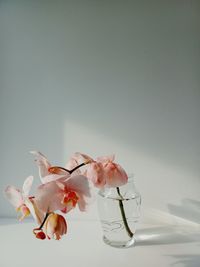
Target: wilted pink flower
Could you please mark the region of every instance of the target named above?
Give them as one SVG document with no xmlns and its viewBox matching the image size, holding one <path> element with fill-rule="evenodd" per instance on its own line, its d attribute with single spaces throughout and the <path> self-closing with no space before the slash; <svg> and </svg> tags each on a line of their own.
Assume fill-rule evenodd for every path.
<svg viewBox="0 0 200 267">
<path fill-rule="evenodd" d="M 125 171 L 120 165 L 110 161 L 103 163 L 103 167 L 106 179 L 106 186 L 109 187 L 118 187 L 123 185 L 127 183 L 128 179 L 128 177 Z"/>
<path fill-rule="evenodd" d="M 65 218 L 61 215 L 53 213 L 51 213 L 48 217 L 44 225 L 44 231 L 49 239 L 53 238 L 54 239 L 58 240 L 62 237 L 61 236 L 67 233 L 67 224 Z M 45 235 L 39 234 L 43 237 Z"/>
<path fill-rule="evenodd" d="M 125 171 L 119 164 L 115 163 L 114 162 L 114 155 L 109 156 L 96 158 L 98 159 L 97 160 L 87 165 L 85 174 L 93 183 L 96 187 L 101 188 L 105 186 L 110 187 L 117 187 L 127 183 L 128 177 Z"/>
</svg>

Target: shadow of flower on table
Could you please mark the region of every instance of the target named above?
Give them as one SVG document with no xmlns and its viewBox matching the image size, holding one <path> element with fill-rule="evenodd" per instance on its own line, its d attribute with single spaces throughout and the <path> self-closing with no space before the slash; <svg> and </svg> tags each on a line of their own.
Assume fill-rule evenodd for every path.
<svg viewBox="0 0 200 267">
<path fill-rule="evenodd" d="M 200 265 L 200 255 L 194 254 L 186 254 L 182 255 L 167 255 L 175 259 L 176 261 L 171 264 L 171 266 L 174 266 L 179 265 L 185 267 L 199 267 Z"/>
<path fill-rule="evenodd" d="M 143 246 L 173 244 L 185 243 L 198 242 L 200 241 L 200 230 L 198 229 L 193 229 L 192 227 L 182 226 L 161 226 L 157 227 L 153 227 L 144 229 L 139 229 L 136 233 L 135 238 L 136 242 L 135 246 Z"/>
</svg>

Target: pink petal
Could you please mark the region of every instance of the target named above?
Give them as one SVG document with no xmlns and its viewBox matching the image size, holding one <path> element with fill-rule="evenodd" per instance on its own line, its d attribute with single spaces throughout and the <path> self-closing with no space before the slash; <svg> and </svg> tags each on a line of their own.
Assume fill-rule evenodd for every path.
<svg viewBox="0 0 200 267">
<path fill-rule="evenodd" d="M 84 195 L 79 195 L 79 201 L 77 203 L 80 211 L 82 212 L 86 211 L 86 208 L 88 204 L 88 202 L 85 197 L 82 196 Z"/>
<path fill-rule="evenodd" d="M 106 177 L 106 186 L 111 187 L 116 187 L 121 186 L 127 183 L 128 179 L 128 177 L 124 169 L 118 164 L 112 163 L 108 163 L 104 169 L 104 170 Z"/>
<path fill-rule="evenodd" d="M 46 176 L 41 178 L 42 183 L 45 184 L 50 182 L 55 181 L 62 179 L 64 180 L 68 178 L 69 176 L 70 178 L 70 174 L 66 172 L 65 173 L 64 175 L 52 174 L 50 174 Z"/>
<path fill-rule="evenodd" d="M 66 207 L 62 204 L 63 194 L 64 194 L 56 182 L 52 181 L 52 182 L 47 183 L 40 186 L 38 188 L 35 195 L 35 202 L 38 208 L 44 212 L 51 212 L 57 210 L 61 210 L 65 208 Z"/>
<path fill-rule="evenodd" d="M 44 177 L 49 174 L 49 173 L 48 169 L 52 166 L 51 165 L 47 159 L 41 152 L 35 151 L 33 151 L 29 152 L 35 156 L 35 160 L 39 168 L 39 173 L 41 178 Z"/>
<path fill-rule="evenodd" d="M 105 185 L 106 181 L 104 171 L 101 163 L 95 162 L 88 164 L 86 175 L 87 176 L 89 180 L 91 180 L 95 187 L 96 186 L 97 188 L 101 188 Z"/>
<path fill-rule="evenodd" d="M 90 191 L 89 185 L 87 177 L 86 177 L 82 175 L 78 175 L 76 176 L 72 176 L 66 180 L 65 179 L 65 183 L 66 187 L 78 193 L 82 193 L 84 195 L 89 197 L 91 196 Z"/>
<path fill-rule="evenodd" d="M 23 197 L 21 191 L 13 186 L 8 186 L 5 190 L 4 192 L 6 197 L 9 201 L 16 209 L 20 207 L 23 203 Z"/>
<path fill-rule="evenodd" d="M 66 181 L 61 182 L 63 181 L 57 181 L 56 183 L 59 188 L 63 191 L 65 190 L 65 186 L 66 187 L 64 182 Z"/>
<path fill-rule="evenodd" d="M 106 156 L 98 157 L 96 161 L 99 162 L 103 163 L 106 162 L 110 162 L 108 161 L 113 162 L 115 158 L 115 156 L 113 153 L 112 155 Z"/>
<path fill-rule="evenodd" d="M 33 182 L 33 178 L 34 180 L 33 176 L 29 176 L 29 178 L 28 176 L 24 182 L 23 186 L 22 191 L 24 195 L 24 196 L 28 196 Z"/>
<path fill-rule="evenodd" d="M 66 168 L 70 170 L 71 170 L 77 166 L 83 163 L 89 162 L 87 161 L 93 162 L 93 159 L 90 157 L 88 155 L 77 152 L 70 158 L 70 159 L 68 163 L 66 164 Z"/>
<path fill-rule="evenodd" d="M 29 208 L 30 212 L 34 219 L 38 224 L 38 225 L 42 225 L 41 224 L 44 218 L 46 213 L 39 209 L 36 204 L 35 199 L 31 198 L 33 199 L 27 198 L 25 201 L 25 205 Z"/>
<path fill-rule="evenodd" d="M 76 192 L 79 198 L 78 202 L 77 203 L 79 207 L 80 211 L 85 211 L 86 209 L 86 207 L 89 201 L 89 198 L 91 198 L 91 194 L 88 180 L 85 176 L 81 175 L 77 175 L 79 176 L 71 176 L 67 181 L 66 179 L 65 184 L 67 188 L 68 189 Z"/>
<path fill-rule="evenodd" d="M 79 165 L 76 159 L 72 158 L 70 158 L 70 159 L 65 166 L 66 169 L 71 170 L 75 168 L 75 167 Z M 80 174 L 80 169 L 78 169 L 74 172 L 76 172 L 76 174 Z"/>
</svg>

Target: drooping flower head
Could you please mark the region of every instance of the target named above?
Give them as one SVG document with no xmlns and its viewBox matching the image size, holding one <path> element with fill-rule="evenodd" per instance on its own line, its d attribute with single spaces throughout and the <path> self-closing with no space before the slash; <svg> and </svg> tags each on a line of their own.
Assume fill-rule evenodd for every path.
<svg viewBox="0 0 200 267">
<path fill-rule="evenodd" d="M 49 239 L 53 238 L 54 239 L 58 240 L 62 237 L 61 236 L 67 233 L 67 224 L 65 219 L 62 215 L 54 213 L 53 213 L 49 215 L 45 223 L 44 227 L 44 231 Z"/>
<path fill-rule="evenodd" d="M 126 184 L 128 180 L 128 177 L 124 169 L 118 164 L 114 162 L 115 157 L 114 156 L 114 155 L 109 156 L 99 157 L 95 160 L 84 154 L 83 154 L 76 152 L 72 157 L 69 163 L 73 163 L 73 167 L 77 166 L 76 165 L 76 164 L 80 164 L 80 161 L 84 159 L 88 160 L 89 164 L 86 165 L 82 172 L 82 174 L 86 176 L 87 178 L 93 182 L 94 186 L 98 187 L 99 188 L 103 188 L 104 186 L 109 187 L 117 187 Z"/>
<path fill-rule="evenodd" d="M 67 224 L 65 219 L 62 215 L 52 212 L 51 213 L 47 213 L 44 221 L 42 227 L 36 228 L 33 230 L 33 234 L 34 232 L 36 238 L 43 240 L 47 238 L 46 237 L 49 239 L 53 239 L 60 240 L 61 236 L 67 233 Z"/>
</svg>

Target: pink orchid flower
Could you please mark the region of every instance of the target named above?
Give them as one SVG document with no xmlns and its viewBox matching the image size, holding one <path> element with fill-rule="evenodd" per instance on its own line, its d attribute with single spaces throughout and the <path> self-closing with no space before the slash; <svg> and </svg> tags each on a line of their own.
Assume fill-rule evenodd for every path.
<svg viewBox="0 0 200 267">
<path fill-rule="evenodd" d="M 106 184 L 106 178 L 102 163 L 100 162 L 93 162 L 89 164 L 88 163 L 85 174 L 88 178 L 94 185 L 95 187 L 99 188 L 103 188 Z"/>
<path fill-rule="evenodd" d="M 45 220 L 43 223 L 43 229 L 41 226 L 38 228 L 33 229 L 33 233 L 34 233 L 36 238 L 43 240 L 47 238 L 50 239 L 52 238 L 58 240 L 62 237 L 61 236 L 67 233 L 67 224 L 65 218 L 61 215 L 52 212 L 47 214 L 46 215 Z"/>
<path fill-rule="evenodd" d="M 110 155 L 112 156 L 105 157 L 101 157 L 97 158 L 97 162 L 98 162 L 103 165 L 102 166 L 103 168 L 106 181 L 106 186 L 109 187 L 118 187 L 123 185 L 127 183 L 128 179 L 127 173 L 125 171 L 119 164 L 113 162 L 115 158 L 114 155 Z"/>
<path fill-rule="evenodd" d="M 22 216 L 18 219 L 21 221 L 26 217 L 30 215 L 31 213 L 34 218 L 39 224 L 41 223 L 44 216 L 43 212 L 40 211 L 36 206 L 34 198 L 29 196 L 29 194 L 33 181 L 33 176 L 30 176 L 25 179 L 22 189 L 23 190 L 18 189 L 13 186 L 8 186 L 5 190 L 4 192 L 6 197 L 9 201 L 15 208 L 17 212 L 21 210 Z"/>
<path fill-rule="evenodd" d="M 92 162 L 85 167 L 86 170 L 84 174 L 85 175 L 87 176 L 89 180 L 91 180 L 96 187 L 101 188 L 105 186 L 110 187 L 116 187 L 124 185 L 128 181 L 128 177 L 125 171 L 119 164 L 115 163 L 114 162 L 114 155 L 110 155 L 112 156 L 106 156 L 97 158 L 97 160 Z"/>
<path fill-rule="evenodd" d="M 59 167 L 53 167 L 42 153 L 38 151 L 31 151 L 30 153 L 34 155 L 35 156 L 35 160 L 39 168 L 39 174 L 41 181 L 44 184 L 53 181 L 61 179 L 65 179 L 64 180 L 70 176 L 70 173 L 69 173 L 65 170 Z"/>
<path fill-rule="evenodd" d="M 85 211 L 87 203 L 87 199 L 91 197 L 90 192 L 88 180 L 85 176 L 80 175 L 78 176 L 72 176 L 65 180 L 58 180 L 43 184 L 39 186 L 36 192 L 35 196 L 35 200 L 38 208 L 44 212 L 53 212 L 57 210 L 60 210 L 65 213 L 69 212 L 72 209 L 76 207 L 76 203 L 81 211 Z"/>
<path fill-rule="evenodd" d="M 61 215 L 53 213 L 49 215 L 45 223 L 44 227 L 44 231 L 48 238 L 50 239 L 52 238 L 58 240 L 62 237 L 61 236 L 67 233 L 67 224 L 65 218 Z"/>
</svg>

